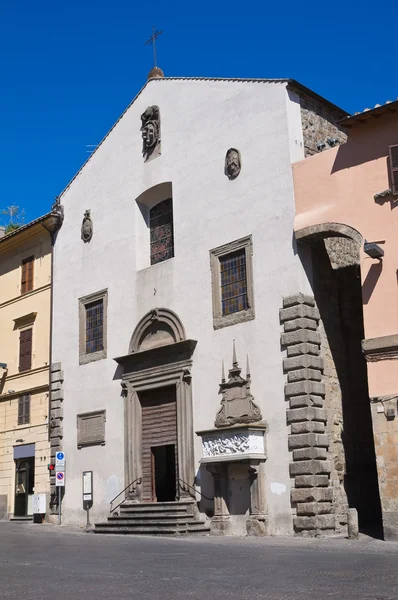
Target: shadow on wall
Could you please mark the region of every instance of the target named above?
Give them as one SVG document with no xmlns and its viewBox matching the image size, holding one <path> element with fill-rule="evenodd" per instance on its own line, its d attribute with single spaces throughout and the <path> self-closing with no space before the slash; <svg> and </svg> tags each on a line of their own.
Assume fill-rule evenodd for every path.
<svg viewBox="0 0 398 600">
<path fill-rule="evenodd" d="M 362 290 L 362 296 L 364 304 L 368 304 L 369 301 L 382 272 L 383 264 L 381 260 L 378 264 L 372 264 L 363 283 Z"/>
<path fill-rule="evenodd" d="M 398 122 L 396 118 L 388 118 L 384 118 L 374 123 L 369 123 L 355 126 L 351 129 L 346 143 L 339 146 L 331 173 L 359 165 L 385 157 L 385 166 L 388 167 L 388 149 L 389 145 L 396 144 L 398 137 Z"/>
</svg>

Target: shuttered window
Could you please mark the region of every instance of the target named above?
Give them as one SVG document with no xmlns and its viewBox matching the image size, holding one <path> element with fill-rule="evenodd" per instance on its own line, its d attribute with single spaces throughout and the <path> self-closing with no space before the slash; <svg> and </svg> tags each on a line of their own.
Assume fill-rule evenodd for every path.
<svg viewBox="0 0 398 600">
<path fill-rule="evenodd" d="M 390 175 L 393 195 L 398 195 L 398 145 L 394 145 L 389 147 L 390 167 Z"/>
<path fill-rule="evenodd" d="M 31 257 L 25 258 L 22 262 L 21 288 L 21 294 L 24 294 L 32 290 L 33 290 L 34 263 L 34 256 L 29 256 Z"/>
<path fill-rule="evenodd" d="M 27 329 L 20 332 L 20 341 L 19 364 L 19 371 L 25 371 L 31 369 L 32 359 L 32 329 Z"/>
<path fill-rule="evenodd" d="M 18 425 L 29 424 L 30 422 L 30 399 L 31 399 L 30 395 L 25 395 L 20 397 L 19 396 L 18 411 Z"/>
</svg>

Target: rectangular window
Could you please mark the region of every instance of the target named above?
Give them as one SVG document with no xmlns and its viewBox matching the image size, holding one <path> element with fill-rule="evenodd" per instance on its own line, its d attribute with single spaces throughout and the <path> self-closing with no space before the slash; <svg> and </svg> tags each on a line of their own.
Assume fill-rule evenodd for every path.
<svg viewBox="0 0 398 600">
<path fill-rule="evenodd" d="M 248 305 L 247 293 L 246 262 L 245 249 L 220 257 L 221 292 L 222 314 L 226 315 L 247 309 Z"/>
<path fill-rule="evenodd" d="M 210 251 L 210 261 L 212 284 L 213 316 L 213 327 L 216 329 L 254 319 L 254 299 L 252 265 L 252 238 L 250 235 L 246 237 L 216 248 Z"/>
<path fill-rule="evenodd" d="M 90 303 L 85 306 L 86 314 L 86 324 L 85 347 L 85 353 L 91 353 L 100 351 L 104 349 L 103 338 L 103 301 L 101 298 L 100 300 Z"/>
<path fill-rule="evenodd" d="M 390 167 L 390 176 L 393 195 L 398 195 L 398 145 L 394 145 L 389 147 Z"/>
<path fill-rule="evenodd" d="M 19 396 L 18 409 L 18 425 L 29 424 L 30 422 L 30 395 L 25 395 L 20 397 Z"/>
<path fill-rule="evenodd" d="M 149 214 L 150 226 L 150 249 L 151 265 L 164 261 L 174 256 L 173 225 L 173 214 L 172 199 L 170 198 L 160 202 L 151 209 Z"/>
<path fill-rule="evenodd" d="M 25 258 L 22 262 L 21 287 L 21 294 L 24 294 L 32 290 L 33 290 L 34 261 L 34 256 L 29 256 L 31 257 Z"/>
<path fill-rule="evenodd" d="M 32 365 L 32 329 L 25 329 L 20 332 L 20 339 L 19 362 L 19 372 L 23 371 L 30 370 Z"/>
<path fill-rule="evenodd" d="M 84 364 L 104 358 L 106 358 L 107 342 L 107 289 L 79 299 L 79 364 Z"/>
</svg>

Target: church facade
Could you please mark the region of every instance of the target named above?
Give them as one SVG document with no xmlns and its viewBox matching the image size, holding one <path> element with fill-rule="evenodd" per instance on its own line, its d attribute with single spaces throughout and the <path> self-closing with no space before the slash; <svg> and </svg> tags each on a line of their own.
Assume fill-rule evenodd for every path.
<svg viewBox="0 0 398 600">
<path fill-rule="evenodd" d="M 105 522 L 113 502 L 140 506 L 193 501 L 195 514 L 206 518 L 213 533 L 271 535 L 334 530 L 324 411 L 319 321 L 307 270 L 310 260 L 306 247 L 297 248 L 293 236 L 295 209 L 291 164 L 319 151 L 319 147 L 345 142 L 345 135 L 337 123 L 346 113 L 292 80 L 231 80 L 151 78 L 58 199 L 64 208 L 64 224 L 58 233 L 54 251 L 52 369 L 52 453 L 62 449 L 66 456 L 66 481 L 62 503 L 63 523 L 84 524 L 82 472 L 93 471 L 92 523 Z M 305 511 L 306 497 L 322 504 L 322 510 L 313 519 Z"/>
</svg>

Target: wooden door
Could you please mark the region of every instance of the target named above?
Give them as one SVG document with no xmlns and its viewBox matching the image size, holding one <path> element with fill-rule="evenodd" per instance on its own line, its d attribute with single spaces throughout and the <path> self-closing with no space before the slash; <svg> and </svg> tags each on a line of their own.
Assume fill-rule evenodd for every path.
<svg viewBox="0 0 398 600">
<path fill-rule="evenodd" d="M 143 492 L 142 497 L 143 501 L 156 501 L 155 478 L 155 463 L 153 456 L 152 448 L 172 444 L 177 446 L 177 425 L 176 402 L 176 391 L 175 386 L 170 386 L 140 393 L 140 400 L 142 408 L 142 471 L 143 477 L 142 488 Z"/>
</svg>

